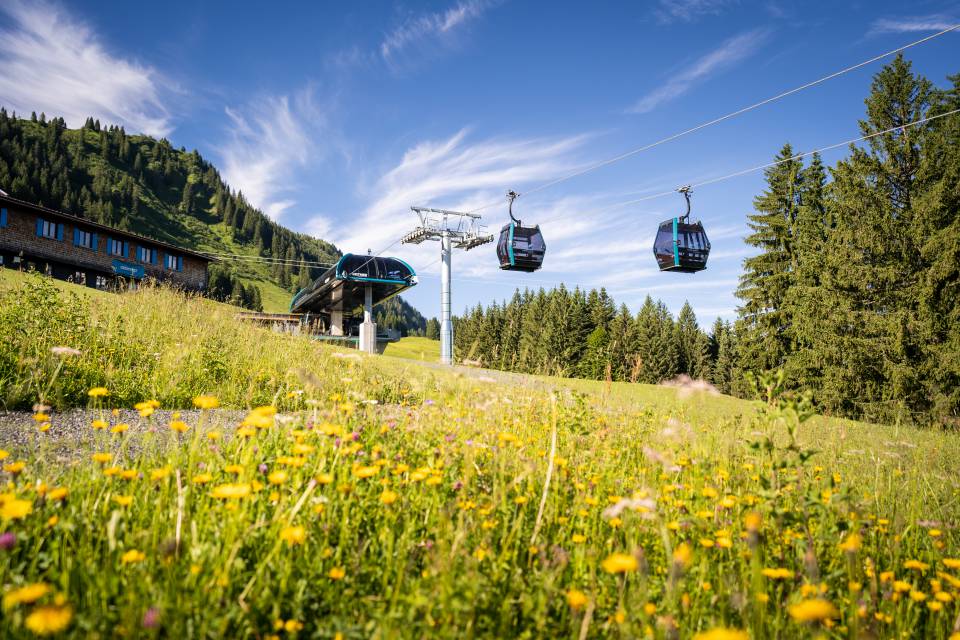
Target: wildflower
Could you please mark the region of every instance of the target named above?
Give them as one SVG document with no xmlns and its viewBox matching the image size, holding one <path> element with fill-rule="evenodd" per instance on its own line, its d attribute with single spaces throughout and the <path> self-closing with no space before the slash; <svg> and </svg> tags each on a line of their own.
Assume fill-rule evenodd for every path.
<svg viewBox="0 0 960 640">
<path fill-rule="evenodd" d="M 297 525 L 298 526 L 289 526 L 282 529 L 280 533 L 280 538 L 290 546 L 296 546 L 304 543 L 306 539 L 306 531 L 304 527 Z"/>
<path fill-rule="evenodd" d="M 95 430 L 103 430 L 110 426 L 108 422 L 102 419 L 96 419 L 91 422 L 91 427 Z"/>
<path fill-rule="evenodd" d="M 287 472 L 280 470 L 270 473 L 268 477 L 268 481 L 272 484 L 276 485 L 280 485 L 286 482 L 288 478 Z"/>
<path fill-rule="evenodd" d="M 6 459 L 10 455 L 8 451 L 1 449 L 0 450 L 0 460 Z"/>
<path fill-rule="evenodd" d="M 518 496 L 514 498 L 514 503 L 518 505 L 522 505 L 527 503 L 530 499 L 526 496 Z"/>
<path fill-rule="evenodd" d="M 137 410 L 141 417 L 150 417 L 159 406 L 159 402 L 152 400 L 150 401 L 139 402 L 134 405 L 134 409 Z"/>
<path fill-rule="evenodd" d="M 199 395 L 193 399 L 193 405 L 202 410 L 208 410 L 217 408 L 219 405 L 218 397 L 211 395 Z"/>
<path fill-rule="evenodd" d="M 145 558 L 145 554 L 137 549 L 132 549 L 125 552 L 121 557 L 121 563 L 125 565 L 128 564 L 132 564 L 142 562 Z"/>
<path fill-rule="evenodd" d="M 187 431 L 191 427 L 181 420 L 172 420 L 169 426 L 175 432 L 179 433 L 183 433 Z"/>
<path fill-rule="evenodd" d="M 912 590 L 909 595 L 911 599 L 916 602 L 921 602 L 927 599 L 927 595 L 923 592 L 918 591 L 916 590 Z"/>
<path fill-rule="evenodd" d="M 69 606 L 55 605 L 53 606 L 43 606 L 35 608 L 26 618 L 24 623 L 28 630 L 37 635 L 52 635 L 60 632 L 67 628 L 72 619 L 72 610 Z"/>
<path fill-rule="evenodd" d="M 613 553 L 603 560 L 601 564 L 602 568 L 607 572 L 612 574 L 633 572 L 638 569 L 638 562 L 634 556 L 622 553 Z"/>
<path fill-rule="evenodd" d="M 838 546 L 843 551 L 851 554 L 856 552 L 862 547 L 862 540 L 860 535 L 854 532 L 855 533 L 849 533 Z"/>
<path fill-rule="evenodd" d="M 576 589 L 572 589 L 566 592 L 566 597 L 568 604 L 572 609 L 577 610 L 581 609 L 588 601 L 588 597 L 582 592 Z"/>
<path fill-rule="evenodd" d="M 251 484 L 224 484 L 215 487 L 211 493 L 212 497 L 220 499 L 239 499 L 249 496 L 251 492 Z"/>
<path fill-rule="evenodd" d="M 355 468 L 353 472 L 354 475 L 359 478 L 367 478 L 371 477 L 379 472 L 380 467 L 376 466 L 360 466 Z"/>
<path fill-rule="evenodd" d="M 211 482 L 213 478 L 212 474 L 208 473 L 201 473 L 194 476 L 192 480 L 194 484 L 205 484 Z"/>
<path fill-rule="evenodd" d="M 216 441 L 220 439 L 222 434 L 218 431 L 211 431 L 206 434 L 207 439 L 212 441 Z"/>
<path fill-rule="evenodd" d="M 333 474 L 327 473 L 319 473 L 315 479 L 317 483 L 322 485 L 331 484 L 334 480 Z"/>
<path fill-rule="evenodd" d="M 103 464 L 110 462 L 113 458 L 113 455 L 110 453 L 96 453 L 91 456 L 94 461 L 98 463 Z"/>
<path fill-rule="evenodd" d="M 382 504 L 386 505 L 390 505 L 397 501 L 398 497 L 399 497 L 397 493 L 391 490 L 385 489 L 381 494 L 379 499 Z"/>
<path fill-rule="evenodd" d="M 788 611 L 791 617 L 796 621 L 802 623 L 826 620 L 837 617 L 839 613 L 835 606 L 826 600 L 817 598 L 803 600 L 798 603 L 789 606 Z"/>
<path fill-rule="evenodd" d="M 334 567 L 329 570 L 327 576 L 332 580 L 340 580 L 345 577 L 345 570 L 340 567 Z"/>
<path fill-rule="evenodd" d="M 585 535 L 579 534 L 573 534 L 571 538 L 572 542 L 576 544 L 580 544 L 586 542 L 587 539 Z"/>
<path fill-rule="evenodd" d="M 944 558 L 942 561 L 945 566 L 950 569 L 960 569 L 960 559 L 950 558 Z"/>
<path fill-rule="evenodd" d="M 903 563 L 904 568 L 914 570 L 921 572 L 925 571 L 929 569 L 929 565 L 920 561 L 916 560 L 909 560 Z"/>
<path fill-rule="evenodd" d="M 144 614 L 141 624 L 144 628 L 148 629 L 157 628 L 160 623 L 160 610 L 156 607 L 150 607 Z"/>
<path fill-rule="evenodd" d="M 790 570 L 785 568 L 765 568 L 760 572 L 766 577 L 772 579 L 789 579 L 793 578 L 794 573 Z"/>
<path fill-rule="evenodd" d="M 125 423 L 118 423 L 111 429 L 111 433 L 117 434 L 126 432 L 129 429 L 129 425 Z"/>
<path fill-rule="evenodd" d="M 7 610 L 22 604 L 30 604 L 35 602 L 47 594 L 51 592 L 50 586 L 43 583 L 34 583 L 16 589 L 12 589 L 3 595 L 3 609 Z"/>
<path fill-rule="evenodd" d="M 233 464 L 225 467 L 225 471 L 232 474 L 239 475 L 243 473 L 243 466 L 238 464 Z"/>
<path fill-rule="evenodd" d="M 133 503 L 133 496 L 127 495 L 115 495 L 112 499 L 115 504 L 122 507 L 126 507 Z"/>
<path fill-rule="evenodd" d="M 15 533 L 11 532 L 5 532 L 0 535 L 0 549 L 5 550 L 10 550 L 16 546 L 16 537 Z"/>
<path fill-rule="evenodd" d="M 686 543 L 682 543 L 676 547 L 673 552 L 673 563 L 680 568 L 685 568 L 689 566 L 692 560 L 693 552 L 691 547 Z"/>
<path fill-rule="evenodd" d="M 55 515 L 54 515 L 49 518 L 48 519 L 46 524 L 48 528 L 52 528 L 56 526 L 59 522 L 59 516 Z"/>
<path fill-rule="evenodd" d="M 45 497 L 49 500 L 54 501 L 59 501 L 65 499 L 68 494 L 68 489 L 65 487 L 58 487 L 48 492 Z"/>
<path fill-rule="evenodd" d="M 42 412 L 38 412 L 33 415 L 33 420 L 38 423 L 48 422 L 50 420 L 50 416 L 47 414 Z"/>
<path fill-rule="evenodd" d="M 622 519 L 618 517 L 614 517 L 608 521 L 608 524 L 613 528 L 619 528 L 622 524 Z"/>
<path fill-rule="evenodd" d="M 4 465 L 3 470 L 8 473 L 12 475 L 16 475 L 22 472 L 26 467 L 26 462 L 18 461 Z"/>
<path fill-rule="evenodd" d="M 151 480 L 156 481 L 166 479 L 170 474 L 172 470 L 168 467 L 163 467 L 151 471 Z"/>
<path fill-rule="evenodd" d="M 943 607 L 943 603 L 935 600 L 927 603 L 927 607 L 934 612 L 938 612 L 942 611 Z"/>
<path fill-rule="evenodd" d="M 5 521 L 24 518 L 32 512 L 32 501 L 17 499 L 12 499 L 3 502 L 2 507 L 0 507 L 0 516 Z"/>
<path fill-rule="evenodd" d="M 132 480 L 136 478 L 138 474 L 137 470 L 133 469 L 120 470 L 119 475 L 123 480 Z"/>
<path fill-rule="evenodd" d="M 721 628 L 716 628 L 705 632 L 701 632 L 694 635 L 694 640 L 749 640 L 749 636 L 745 631 L 733 629 Z"/>
<path fill-rule="evenodd" d="M 285 631 L 290 634 L 294 634 L 298 632 L 303 629 L 303 623 L 292 619 L 286 621 L 283 626 Z"/>
<path fill-rule="evenodd" d="M 898 580 L 893 582 L 893 588 L 895 592 L 900 593 L 911 591 L 913 588 L 910 583 L 905 581 Z"/>
<path fill-rule="evenodd" d="M 110 394 L 106 387 L 93 387 L 88 392 L 88 396 L 92 398 L 98 398 L 105 397 Z"/>
<path fill-rule="evenodd" d="M 709 538 L 702 538 L 698 541 L 700 545 L 706 548 L 712 548 L 715 544 L 714 540 L 713 540 Z"/>
</svg>

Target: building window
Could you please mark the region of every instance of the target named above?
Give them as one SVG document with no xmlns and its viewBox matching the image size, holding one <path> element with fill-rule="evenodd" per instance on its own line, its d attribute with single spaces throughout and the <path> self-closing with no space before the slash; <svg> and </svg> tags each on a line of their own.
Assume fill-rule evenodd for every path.
<svg viewBox="0 0 960 640">
<path fill-rule="evenodd" d="M 182 271 L 182 257 L 177 256 L 173 255 L 167 254 L 164 260 L 164 265 L 166 269 L 171 270 Z"/>
<path fill-rule="evenodd" d="M 156 264 L 157 260 L 157 253 L 156 249 L 151 249 L 140 245 L 137 249 L 137 258 L 139 262 L 150 264 Z"/>
<path fill-rule="evenodd" d="M 128 246 L 126 242 L 109 237 L 107 247 L 107 251 L 108 255 L 123 257 L 128 257 Z"/>
<path fill-rule="evenodd" d="M 39 237 L 51 239 L 62 240 L 63 225 L 40 218 L 38 218 L 36 232 Z"/>
<path fill-rule="evenodd" d="M 7 208 L 0 208 L 0 228 L 6 227 L 8 223 L 8 212 Z"/>
<path fill-rule="evenodd" d="M 74 242 L 75 246 L 91 249 L 95 249 L 95 242 L 96 234 L 78 229 L 74 229 Z"/>
</svg>

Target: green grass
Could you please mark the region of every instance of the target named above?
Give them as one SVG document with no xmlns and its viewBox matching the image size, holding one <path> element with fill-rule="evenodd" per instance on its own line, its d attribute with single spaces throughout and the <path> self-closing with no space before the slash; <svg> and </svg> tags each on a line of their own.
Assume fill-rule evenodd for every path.
<svg viewBox="0 0 960 640">
<path fill-rule="evenodd" d="M 407 360 L 341 351 L 237 323 L 222 306 L 160 289 L 80 299 L 40 278 L 0 290 L 0 398 L 19 407 L 41 400 L 63 407 L 85 405 L 110 428 L 88 431 L 67 448 L 63 412 L 23 420 L 27 435 L 4 447 L 7 488 L 0 498 L 1 530 L 16 537 L 0 554 L 0 577 L 8 602 L 0 622 L 2 637 L 29 637 L 28 626 L 59 617 L 71 637 L 294 637 L 492 637 L 691 638 L 712 629 L 745 630 L 752 637 L 947 637 L 957 616 L 960 579 L 956 467 L 960 435 L 813 417 L 805 401 L 777 396 L 761 404 L 661 387 L 534 377 L 460 368 L 449 371 Z M 111 409 L 154 398 L 166 408 L 188 408 L 199 393 L 214 394 L 225 407 L 255 408 L 241 426 L 224 412 L 207 411 L 183 425 L 155 415 L 134 419 L 130 431 L 120 431 Z M 53 356 L 51 345 L 80 348 L 80 356 Z M 34 603 L 13 589 L 40 582 Z M 86 395 L 96 385 L 108 389 L 106 398 Z M 162 628 L 143 628 L 154 617 Z"/>
<path fill-rule="evenodd" d="M 388 344 L 384 352 L 386 356 L 429 362 L 439 362 L 440 354 L 440 341 L 420 337 L 405 337 L 396 342 Z"/>
</svg>

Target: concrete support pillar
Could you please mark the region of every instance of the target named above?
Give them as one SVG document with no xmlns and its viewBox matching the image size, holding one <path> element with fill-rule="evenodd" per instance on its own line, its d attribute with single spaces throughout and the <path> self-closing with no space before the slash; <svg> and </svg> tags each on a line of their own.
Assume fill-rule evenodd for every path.
<svg viewBox="0 0 960 640">
<path fill-rule="evenodd" d="M 330 311 L 330 335 L 335 336 L 344 336 L 344 326 L 343 322 L 344 318 L 343 308 L 336 308 Z"/>
<path fill-rule="evenodd" d="M 448 231 L 444 230 L 441 240 L 442 259 L 441 276 L 441 309 L 440 330 L 441 352 L 441 364 L 451 365 L 453 361 L 453 335 L 451 313 L 451 239 Z"/>
<path fill-rule="evenodd" d="M 373 321 L 372 285 L 368 284 L 365 286 L 364 301 L 363 321 L 360 327 L 359 344 L 359 349 L 367 353 L 373 354 L 377 353 L 376 334 L 376 325 Z"/>
</svg>

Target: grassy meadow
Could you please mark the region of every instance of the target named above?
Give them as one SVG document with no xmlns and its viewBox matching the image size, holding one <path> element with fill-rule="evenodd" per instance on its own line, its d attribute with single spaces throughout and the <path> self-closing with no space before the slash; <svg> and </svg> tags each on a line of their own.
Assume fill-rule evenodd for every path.
<svg viewBox="0 0 960 640">
<path fill-rule="evenodd" d="M 440 356 L 440 341 L 421 337 L 405 337 L 398 341 L 387 344 L 384 355 L 392 357 L 428 362 L 439 362 Z"/>
<path fill-rule="evenodd" d="M 315 638 L 469 637 L 668 638 L 672 639 L 952 637 L 960 609 L 959 480 L 960 435 L 815 417 L 804 398 L 783 398 L 773 377 L 753 403 L 694 389 L 534 377 L 459 368 L 447 371 L 398 358 L 370 357 L 236 323 L 231 308 L 161 288 L 116 295 L 78 293 L 44 278 L 7 275 L 0 279 L 0 402 L 17 413 L 22 434 L 0 433 L 4 487 L 0 496 L 0 636 Z M 416 360 L 431 360 L 425 346 L 405 341 L 392 346 Z M 200 410 L 170 416 L 157 410 Z"/>
</svg>

